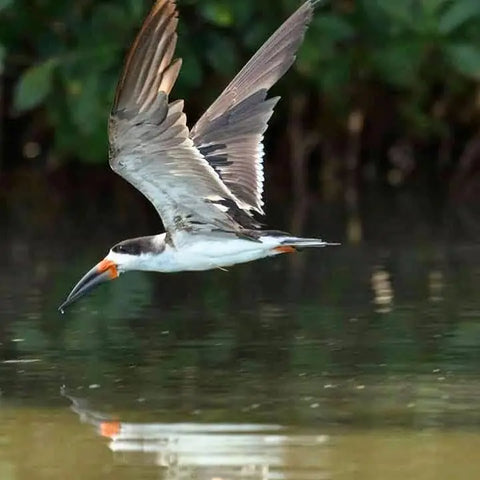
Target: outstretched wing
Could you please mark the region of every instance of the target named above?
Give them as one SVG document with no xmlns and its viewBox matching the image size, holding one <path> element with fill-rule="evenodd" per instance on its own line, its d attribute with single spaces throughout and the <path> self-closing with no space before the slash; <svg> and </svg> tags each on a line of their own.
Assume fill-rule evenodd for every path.
<svg viewBox="0 0 480 480">
<path fill-rule="evenodd" d="M 183 101 L 169 103 L 168 96 L 180 71 L 181 61 L 173 59 L 177 38 L 177 14 L 174 0 L 157 0 L 145 21 L 127 57 L 122 76 L 118 85 L 109 125 L 110 163 L 113 170 L 133 185 L 150 200 L 162 218 L 165 228 L 174 239 L 179 231 L 197 231 L 217 229 L 235 231 L 241 229 L 241 225 L 233 215 L 242 215 L 235 198 L 212 167 L 195 146 L 189 134 L 183 109 Z M 252 223 L 247 215 L 243 213 L 242 225 L 249 227 Z"/>
<path fill-rule="evenodd" d="M 222 180 L 240 202 L 240 206 L 248 211 L 255 211 L 263 215 L 263 186 L 264 182 L 263 159 L 263 136 L 278 98 L 266 99 L 267 92 L 284 74 L 294 62 L 296 53 L 302 41 L 306 29 L 311 19 L 316 1 L 307 0 L 270 38 L 252 58 L 199 120 L 192 130 L 190 135 L 196 147 L 220 176 Z"/>
</svg>

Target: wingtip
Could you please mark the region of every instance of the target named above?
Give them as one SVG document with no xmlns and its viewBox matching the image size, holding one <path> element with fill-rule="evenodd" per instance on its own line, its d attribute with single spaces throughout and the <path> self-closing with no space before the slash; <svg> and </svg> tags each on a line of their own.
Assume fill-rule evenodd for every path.
<svg viewBox="0 0 480 480">
<path fill-rule="evenodd" d="M 168 7 L 176 10 L 177 5 L 176 4 L 176 0 L 156 0 L 156 1 L 152 8 L 151 7 L 151 12 L 155 13 L 157 12 L 166 5 L 168 4 Z"/>
</svg>

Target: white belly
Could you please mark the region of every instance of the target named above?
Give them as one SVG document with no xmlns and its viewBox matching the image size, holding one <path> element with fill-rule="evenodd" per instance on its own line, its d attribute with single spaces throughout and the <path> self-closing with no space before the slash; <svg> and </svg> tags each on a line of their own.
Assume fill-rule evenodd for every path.
<svg viewBox="0 0 480 480">
<path fill-rule="evenodd" d="M 188 271 L 199 271 L 227 267 L 240 263 L 248 262 L 269 256 L 277 255 L 279 253 L 272 249 L 279 245 L 278 239 L 266 237 L 262 238 L 262 242 L 257 242 L 235 238 L 207 238 L 198 241 L 185 244 L 180 246 L 176 249 L 169 247 L 163 252 L 156 262 L 150 264 L 152 270 L 167 272 Z"/>
</svg>

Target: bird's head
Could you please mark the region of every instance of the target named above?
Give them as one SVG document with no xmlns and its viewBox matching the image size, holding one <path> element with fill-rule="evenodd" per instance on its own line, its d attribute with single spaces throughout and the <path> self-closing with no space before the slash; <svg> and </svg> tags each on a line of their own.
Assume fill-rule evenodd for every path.
<svg viewBox="0 0 480 480">
<path fill-rule="evenodd" d="M 59 307 L 59 311 L 64 312 L 64 309 L 88 293 L 96 286 L 119 277 L 123 272 L 134 270 L 148 270 L 145 267 L 152 253 L 161 253 L 165 246 L 163 236 L 155 236 L 126 240 L 121 242 L 112 247 L 106 257 L 85 274 L 75 286 L 63 304 Z"/>
</svg>

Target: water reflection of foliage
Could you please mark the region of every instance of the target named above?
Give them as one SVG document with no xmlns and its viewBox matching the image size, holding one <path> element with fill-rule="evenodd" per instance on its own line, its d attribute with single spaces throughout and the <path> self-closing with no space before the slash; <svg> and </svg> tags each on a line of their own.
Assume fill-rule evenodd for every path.
<svg viewBox="0 0 480 480">
<path fill-rule="evenodd" d="M 453 251 L 448 261 L 438 250 L 419 258 L 415 251 L 394 255 L 383 266 L 389 273 L 394 296 L 389 310 L 379 309 L 371 282 L 378 267 L 360 250 L 350 251 L 344 257 L 316 262 L 310 257 L 300 278 L 302 283 L 292 296 L 287 280 L 291 272 L 287 262 L 268 262 L 238 267 L 227 274 L 223 272 L 162 276 L 130 274 L 88 299 L 63 317 L 57 314 L 54 306 L 61 296 L 57 288 L 36 292 L 35 298 L 48 297 L 41 312 L 36 301 L 27 299 L 25 309 L 17 308 L 18 315 L 8 321 L 1 348 L 3 359 L 40 358 L 40 371 L 51 368 L 52 379 L 89 385 L 94 384 L 127 391 L 134 386 L 139 397 L 158 398 L 163 401 L 183 404 L 185 408 L 198 408 L 197 395 L 208 404 L 208 391 L 228 391 L 229 398 L 237 398 L 239 410 L 244 408 L 249 395 L 257 394 L 267 403 L 285 395 L 293 388 L 305 389 L 309 381 L 321 388 L 340 381 L 379 375 L 430 374 L 434 371 L 463 374 L 476 371 L 478 360 L 478 301 L 474 287 L 478 276 L 460 251 Z M 65 271 L 57 285 L 69 285 L 78 274 L 78 262 Z M 438 275 L 431 272 L 442 271 L 443 285 L 438 288 Z M 20 375 L 14 382 L 23 386 L 26 379 Z"/>
</svg>

